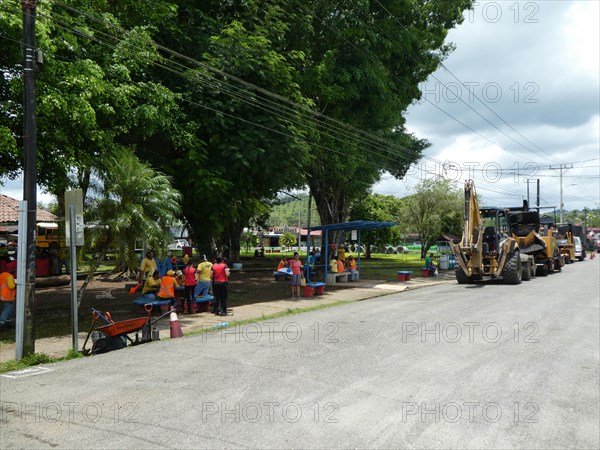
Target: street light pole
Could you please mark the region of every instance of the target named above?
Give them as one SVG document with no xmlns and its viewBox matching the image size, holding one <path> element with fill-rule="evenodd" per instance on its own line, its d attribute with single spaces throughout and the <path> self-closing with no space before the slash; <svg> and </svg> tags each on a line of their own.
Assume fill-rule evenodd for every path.
<svg viewBox="0 0 600 450">
<path fill-rule="evenodd" d="M 564 223 L 564 214 L 563 191 L 563 173 L 570 168 L 574 167 L 571 164 L 568 168 L 566 164 L 561 164 L 558 168 L 550 166 L 549 168 L 552 170 L 558 170 L 559 172 L 560 184 L 560 201 L 559 205 L 560 211 L 560 223 Z"/>
</svg>

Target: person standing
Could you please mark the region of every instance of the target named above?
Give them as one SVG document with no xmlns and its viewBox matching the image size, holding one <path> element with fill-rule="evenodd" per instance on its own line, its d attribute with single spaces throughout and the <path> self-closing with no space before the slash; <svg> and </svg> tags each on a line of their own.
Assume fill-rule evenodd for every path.
<svg viewBox="0 0 600 450">
<path fill-rule="evenodd" d="M 189 259 L 186 266 L 183 270 L 184 278 L 184 304 L 187 300 L 188 309 L 187 307 L 188 314 L 192 314 L 192 303 L 194 299 L 194 293 L 196 285 L 196 278 L 195 276 L 196 270 L 193 266 L 193 263 L 191 259 Z"/>
<path fill-rule="evenodd" d="M 337 253 L 338 261 L 340 261 L 343 263 L 345 263 L 346 255 L 345 257 L 346 250 L 344 245 L 340 244 L 337 249 Z"/>
<path fill-rule="evenodd" d="M 222 256 L 217 256 L 216 263 L 212 266 L 213 280 L 213 292 L 215 299 L 212 310 L 213 314 L 223 316 L 227 316 L 228 281 L 229 281 L 230 270 L 224 262 Z"/>
<path fill-rule="evenodd" d="M 9 327 L 9 322 L 13 319 L 15 311 L 16 285 L 14 277 L 14 269 L 8 267 L 4 272 L 0 273 L 0 301 L 2 304 L 2 311 L 0 315 L 0 329 L 5 329 Z"/>
<path fill-rule="evenodd" d="M 153 275 L 153 274 L 157 269 L 156 263 L 154 259 L 154 253 L 150 250 L 148 250 L 144 258 L 141 263 L 140 268 L 139 281 L 144 281 L 148 278 Z"/>
<path fill-rule="evenodd" d="M 206 259 L 206 255 L 203 255 L 202 259 L 197 268 L 196 275 L 197 284 L 194 292 L 195 297 L 203 297 L 209 293 L 211 281 L 212 270 L 213 264 Z"/>
<path fill-rule="evenodd" d="M 10 259 L 8 249 L 5 243 L 0 243 L 0 260 L 7 261 L 7 262 L 11 260 Z"/>
<path fill-rule="evenodd" d="M 298 252 L 294 252 L 293 259 L 288 262 L 290 268 L 292 273 L 290 282 L 291 288 L 291 294 L 293 298 L 301 299 L 300 292 L 301 278 L 302 268 L 302 264 L 299 258 Z"/>
</svg>

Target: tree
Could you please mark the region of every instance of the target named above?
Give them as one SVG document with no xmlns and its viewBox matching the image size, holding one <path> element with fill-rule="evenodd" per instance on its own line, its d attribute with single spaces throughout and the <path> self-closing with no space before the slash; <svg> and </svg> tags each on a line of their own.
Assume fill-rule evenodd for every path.
<svg viewBox="0 0 600 450">
<path fill-rule="evenodd" d="M 416 233 L 422 243 L 421 252 L 421 257 L 424 258 L 431 246 L 435 244 L 435 240 L 443 233 L 448 233 L 460 236 L 462 232 L 461 228 L 463 215 L 464 201 L 462 191 L 453 187 L 449 180 L 431 180 L 425 179 L 414 188 L 414 194 L 403 199 L 403 207 L 401 213 L 402 221 L 409 231 Z"/>
<path fill-rule="evenodd" d="M 98 255 L 90 272 L 94 272 L 110 248 L 116 249 L 118 256 L 118 267 L 124 264 L 130 272 L 136 270 L 139 263 L 135 251 L 135 240 L 145 240 L 150 248 L 161 249 L 171 240 L 170 227 L 178 219 L 180 212 L 179 205 L 181 194 L 172 188 L 170 179 L 142 162 L 130 151 L 123 151 L 112 157 L 107 157 L 104 170 L 99 173 L 98 195 L 92 198 L 91 205 L 88 209 L 86 221 L 95 225 L 90 238 L 86 240 L 86 245 Z M 79 293 L 79 303 L 90 279 L 89 275 Z"/>
<path fill-rule="evenodd" d="M 397 222 L 400 220 L 402 201 L 394 196 L 377 194 L 371 194 L 353 203 L 349 215 L 349 220 L 363 220 L 374 221 Z M 390 243 L 395 243 L 398 239 L 398 227 L 385 228 L 363 231 L 361 234 L 361 245 L 364 243 L 366 250 L 366 257 L 371 258 L 371 245 L 381 246 Z"/>
<path fill-rule="evenodd" d="M 281 246 L 289 248 L 297 242 L 297 236 L 289 232 L 284 232 L 286 233 L 283 233 L 279 240 L 281 245 Z"/>
<path fill-rule="evenodd" d="M 343 222 L 353 200 L 360 198 L 386 170 L 397 178 L 402 178 L 412 162 L 417 161 L 428 143 L 405 132 L 403 114 L 408 106 L 421 96 L 418 85 L 435 70 L 453 48 L 443 42 L 449 30 L 463 21 L 463 11 L 471 6 L 471 0 L 407 2 L 403 0 L 392 0 L 369 2 L 350 1 L 306 0 L 303 12 L 311 19 L 311 25 L 305 35 L 297 32 L 293 39 L 304 43 L 303 49 L 306 56 L 299 74 L 303 94 L 312 99 L 316 111 L 322 112 L 337 122 L 316 119 L 317 142 L 312 151 L 313 157 L 305 167 L 308 182 L 323 224 Z"/>
<path fill-rule="evenodd" d="M 258 239 L 257 235 L 250 231 L 246 231 L 242 234 L 241 241 L 245 246 L 246 252 L 250 252 L 250 247 L 256 247 L 258 243 Z"/>
</svg>

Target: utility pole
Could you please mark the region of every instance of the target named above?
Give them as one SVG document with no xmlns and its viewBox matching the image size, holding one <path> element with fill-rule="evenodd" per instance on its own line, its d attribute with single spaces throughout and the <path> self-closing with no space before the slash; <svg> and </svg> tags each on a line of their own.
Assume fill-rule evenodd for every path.
<svg viewBox="0 0 600 450">
<path fill-rule="evenodd" d="M 560 181 L 560 201 L 559 205 L 560 211 L 560 223 L 564 223 L 564 214 L 563 191 L 563 173 L 567 171 L 568 169 L 573 167 L 571 164 L 568 168 L 566 164 L 560 164 L 559 168 L 550 166 L 549 169 L 553 170 L 557 170 L 559 171 Z"/>
<path fill-rule="evenodd" d="M 23 197 L 27 204 L 26 259 L 26 273 L 17 275 L 25 277 L 24 320 L 24 332 L 23 355 L 33 354 L 35 350 L 34 315 L 35 297 L 35 263 L 36 241 L 37 179 L 36 161 L 37 157 L 37 132 L 35 78 L 36 64 L 36 49 L 35 30 L 36 0 L 22 0 L 23 16 L 23 40 L 24 46 L 23 55 L 24 111 L 24 186 Z"/>
</svg>

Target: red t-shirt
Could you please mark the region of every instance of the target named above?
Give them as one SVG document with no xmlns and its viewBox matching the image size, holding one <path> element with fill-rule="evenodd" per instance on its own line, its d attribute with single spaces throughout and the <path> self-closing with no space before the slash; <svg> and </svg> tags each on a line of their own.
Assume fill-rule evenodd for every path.
<svg viewBox="0 0 600 450">
<path fill-rule="evenodd" d="M 291 259 L 293 260 L 289 261 L 289 266 L 291 267 L 293 276 L 294 275 L 300 275 L 301 273 L 301 266 L 302 264 L 300 260 Z"/>
<path fill-rule="evenodd" d="M 212 268 L 213 272 L 213 281 L 216 282 L 227 282 L 228 280 L 227 275 L 225 271 L 226 268 L 227 270 L 227 265 L 223 263 L 219 263 L 221 264 L 214 264 Z"/>
<path fill-rule="evenodd" d="M 196 284 L 195 275 L 196 269 L 192 266 L 188 266 L 182 270 L 185 276 L 185 280 L 184 285 L 187 286 L 195 286 Z"/>
</svg>

